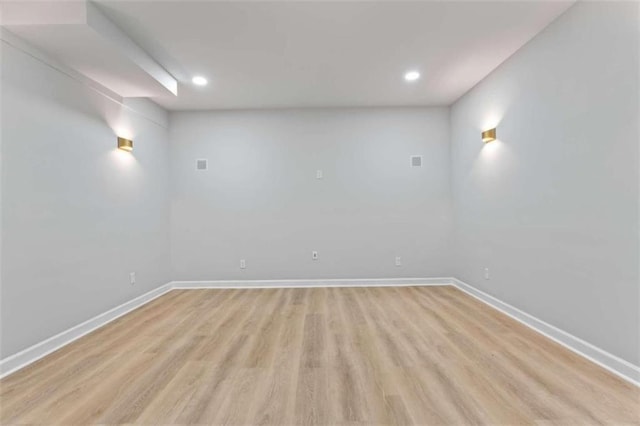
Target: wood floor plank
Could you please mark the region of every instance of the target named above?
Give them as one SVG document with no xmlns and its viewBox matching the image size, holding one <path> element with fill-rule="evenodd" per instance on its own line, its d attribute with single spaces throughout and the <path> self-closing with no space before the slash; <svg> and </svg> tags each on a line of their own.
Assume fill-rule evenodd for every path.
<svg viewBox="0 0 640 426">
<path fill-rule="evenodd" d="M 303 295 L 300 289 L 295 289 L 283 292 L 287 298 L 285 304 L 282 308 L 281 315 L 281 325 L 277 338 L 270 343 L 274 348 L 271 360 L 271 367 L 268 371 L 267 378 L 255 392 L 255 402 L 252 407 L 250 424 L 259 425 L 280 425 L 293 423 L 295 406 L 293 396 L 296 388 L 298 367 L 301 351 L 304 331 L 304 317 L 306 313 L 304 306 L 300 301 L 300 295 Z"/>
<path fill-rule="evenodd" d="M 218 290 L 175 290 L 122 317 L 16 373 L 0 381 L 0 423 L 9 425 L 34 424 L 86 425 L 94 424 L 199 425 L 485 425 L 640 425 L 640 389 L 460 291 L 449 286 L 440 287 L 258 289 Z"/>
</svg>

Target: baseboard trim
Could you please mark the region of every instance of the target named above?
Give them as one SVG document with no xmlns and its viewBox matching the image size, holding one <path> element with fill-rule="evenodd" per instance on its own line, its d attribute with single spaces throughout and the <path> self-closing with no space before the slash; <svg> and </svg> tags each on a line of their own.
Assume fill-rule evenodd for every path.
<svg viewBox="0 0 640 426">
<path fill-rule="evenodd" d="M 298 279 L 276 280 L 232 280 L 210 281 L 175 281 L 171 282 L 173 289 L 231 289 L 274 288 L 307 288 L 330 287 L 379 287 L 402 286 L 434 286 L 451 285 L 452 278 L 442 277 L 440 278 L 396 278 L 374 279 Z"/>
<path fill-rule="evenodd" d="M 636 386 L 640 386 L 640 367 L 620 358 L 577 337 L 531 315 L 488 294 L 456 278 L 452 278 L 451 282 L 455 287 L 501 312 L 561 345 L 596 364 Z"/>
<path fill-rule="evenodd" d="M 596 364 L 636 386 L 640 386 L 640 368 L 583 340 L 537 318 L 482 291 L 458 279 L 449 277 L 438 278 L 334 279 L 262 280 L 187 281 L 174 281 L 170 282 L 71 328 L 0 361 L 0 379 L 17 371 L 93 331 L 165 294 L 174 289 L 241 289 L 296 288 L 341 287 L 441 286 L 452 285 L 466 293 Z"/>
<path fill-rule="evenodd" d="M 301 288 L 324 287 L 360 287 L 450 285 L 451 278 L 399 278 L 397 279 L 353 279 L 293 280 L 260 280 L 194 281 L 176 281 L 170 282 L 120 305 L 112 309 L 21 351 L 4 359 L 0 360 L 0 378 L 5 377 L 29 365 L 91 332 L 136 309 L 174 289 L 200 289 L 215 288 L 219 289 L 246 288 Z"/>
<path fill-rule="evenodd" d="M 91 332 L 107 324 L 131 311 L 144 305 L 168 292 L 172 289 L 171 284 L 167 283 L 153 290 L 124 303 L 114 308 L 32 346 L 4 359 L 0 360 L 0 378 L 7 376 L 17 371 Z"/>
</svg>

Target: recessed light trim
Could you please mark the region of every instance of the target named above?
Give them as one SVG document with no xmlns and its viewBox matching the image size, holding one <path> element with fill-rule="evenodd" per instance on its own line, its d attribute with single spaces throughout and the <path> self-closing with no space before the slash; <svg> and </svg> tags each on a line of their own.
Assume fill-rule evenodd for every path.
<svg viewBox="0 0 640 426">
<path fill-rule="evenodd" d="M 207 79 L 205 77 L 201 76 L 195 76 L 192 78 L 192 82 L 194 85 L 201 86 L 206 86 L 208 83 Z"/>
<path fill-rule="evenodd" d="M 420 72 L 415 70 L 413 70 L 406 72 L 404 75 L 404 79 L 409 82 L 413 82 L 419 79 L 421 76 Z"/>
</svg>

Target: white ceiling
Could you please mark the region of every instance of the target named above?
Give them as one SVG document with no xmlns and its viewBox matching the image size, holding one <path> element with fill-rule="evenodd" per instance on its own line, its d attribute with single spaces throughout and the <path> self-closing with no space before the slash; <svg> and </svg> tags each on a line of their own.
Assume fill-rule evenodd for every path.
<svg viewBox="0 0 640 426">
<path fill-rule="evenodd" d="M 301 2 L 111 1 L 99 1 L 104 12 L 143 46 L 180 81 L 179 95 L 154 98 L 156 102 L 170 109 L 242 108 L 326 106 L 450 105 L 570 6 L 572 2 L 536 1 L 509 1 L 349 2 L 306 1 Z M 407 69 L 419 69 L 423 76 L 417 83 L 407 84 L 402 77 Z M 206 88 L 194 87 L 188 81 L 193 74 L 202 74 L 211 81 Z"/>
<path fill-rule="evenodd" d="M 151 95 L 153 100 L 168 109 L 177 110 L 288 107 L 449 105 L 477 83 L 570 6 L 573 1 L 427 1 L 423 2 L 307 1 L 298 2 L 130 1 L 101 0 L 96 3 L 104 14 L 173 76 L 178 80 L 178 97 L 166 91 Z M 423 78 L 412 84 L 404 82 L 403 73 L 410 69 L 420 70 Z M 194 87 L 189 80 L 198 73 L 210 79 L 207 87 Z"/>
</svg>

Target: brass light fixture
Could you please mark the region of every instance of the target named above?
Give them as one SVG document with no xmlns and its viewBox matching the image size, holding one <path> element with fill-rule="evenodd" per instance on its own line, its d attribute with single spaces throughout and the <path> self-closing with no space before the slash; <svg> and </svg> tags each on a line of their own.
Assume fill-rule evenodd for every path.
<svg viewBox="0 0 640 426">
<path fill-rule="evenodd" d="M 493 128 L 482 132 L 482 140 L 484 143 L 488 143 L 493 141 L 496 140 L 496 128 Z"/>
<path fill-rule="evenodd" d="M 119 137 L 118 137 L 117 141 L 118 141 L 117 145 L 119 149 L 130 152 L 133 151 L 133 141 L 125 138 Z"/>
</svg>

